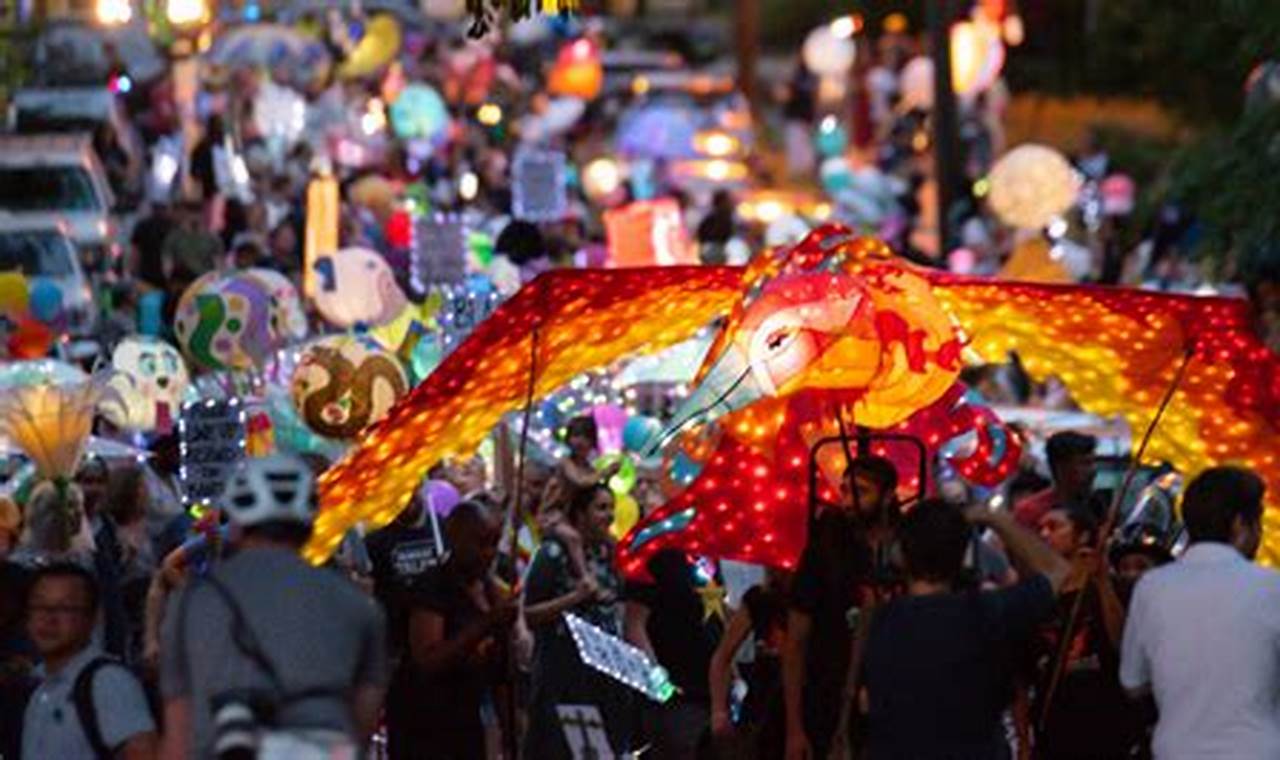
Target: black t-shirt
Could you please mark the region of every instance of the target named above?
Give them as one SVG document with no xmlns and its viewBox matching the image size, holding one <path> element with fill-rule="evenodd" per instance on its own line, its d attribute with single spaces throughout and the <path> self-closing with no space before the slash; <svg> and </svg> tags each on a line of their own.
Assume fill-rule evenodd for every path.
<svg viewBox="0 0 1280 760">
<path fill-rule="evenodd" d="M 1057 760 L 1106 760 L 1127 758 L 1132 747 L 1140 742 L 1144 732 L 1141 714 L 1135 703 L 1128 699 L 1118 679 L 1119 655 L 1105 632 L 1096 588 L 1091 585 L 1083 602 L 1061 679 L 1055 691 L 1051 708 L 1036 741 L 1038 757 Z M 1053 665 L 1059 652 L 1062 630 L 1079 592 L 1069 592 L 1061 596 L 1051 619 L 1041 626 L 1035 642 L 1037 698 L 1031 715 L 1038 721 L 1043 712 L 1042 700 L 1047 693 Z"/>
<path fill-rule="evenodd" d="M 724 630 L 724 620 L 719 614 L 708 614 L 708 600 L 704 602 L 704 594 L 710 583 L 719 583 L 717 578 L 707 578 L 683 553 L 673 549 L 658 551 L 648 562 L 648 569 L 654 579 L 654 583 L 630 584 L 625 589 L 625 599 L 645 605 L 650 612 L 647 624 L 647 632 L 657 658 L 685 699 L 705 703 L 710 699 L 708 682 L 709 664 Z"/>
<path fill-rule="evenodd" d="M 1000 717 L 1011 700 L 1017 661 L 1038 627 L 1053 611 L 1055 597 L 1048 579 L 1039 574 L 1014 586 L 992 591 L 897 597 L 880 610 L 873 621 L 865 657 L 863 682 L 870 696 L 869 745 L 871 758 L 983 760 L 1009 757 Z"/>
<path fill-rule="evenodd" d="M 163 288 L 165 284 L 163 261 L 163 248 L 165 240 L 174 227 L 173 220 L 163 213 L 155 213 L 139 221 L 134 228 L 130 241 L 138 250 L 138 258 L 137 273 L 139 278 L 155 288 Z"/>
<path fill-rule="evenodd" d="M 829 511 L 819 516 L 803 552 L 794 578 L 789 609 L 808 615 L 812 622 L 806 657 L 806 673 L 804 695 L 804 714 L 808 736 L 820 752 L 836 727 L 846 682 L 856 613 L 870 593 L 873 571 L 871 553 L 860 530 L 839 512 Z"/>
<path fill-rule="evenodd" d="M 502 640 L 495 636 L 483 640 L 464 662 L 445 670 L 428 674 L 415 667 L 407 655 L 400 663 L 387 699 L 388 716 L 394 735 L 390 740 L 397 746 L 392 756 L 465 758 L 474 756 L 475 748 L 483 746 L 483 729 L 480 712 L 485 696 L 502 672 L 504 648 Z M 471 597 L 464 582 L 446 564 L 428 569 L 406 596 L 406 615 L 418 609 L 434 612 L 444 619 L 444 639 L 452 639 L 485 614 Z M 491 588 L 486 591 L 492 605 L 496 598 L 496 591 Z"/>
<path fill-rule="evenodd" d="M 747 723 L 760 723 L 765 720 L 767 712 L 781 703 L 781 655 L 786 636 L 787 604 L 784 595 L 777 590 L 754 586 L 743 595 L 742 601 L 751 621 L 755 660 L 743 668 L 748 687 L 748 691 L 743 710 Z"/>
<path fill-rule="evenodd" d="M 364 541 L 370 558 L 376 598 L 384 605 L 388 618 L 388 630 L 394 651 L 399 651 L 403 644 L 406 631 L 406 597 L 431 567 L 438 563 L 439 549 L 430 525 L 407 526 L 394 523 L 367 536 Z"/>
</svg>

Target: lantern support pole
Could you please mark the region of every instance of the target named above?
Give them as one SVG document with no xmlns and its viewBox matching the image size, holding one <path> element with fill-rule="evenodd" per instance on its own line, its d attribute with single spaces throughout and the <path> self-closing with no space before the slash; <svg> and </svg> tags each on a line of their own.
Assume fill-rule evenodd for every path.
<svg viewBox="0 0 1280 760">
<path fill-rule="evenodd" d="M 1186 371 L 1196 352 L 1197 342 L 1192 342 L 1186 349 L 1181 362 L 1165 394 L 1144 434 L 1127 470 L 1120 488 L 1116 491 L 1104 520 L 1096 534 L 1093 559 L 1098 562 L 1104 562 L 1102 550 L 1118 518 L 1121 507 L 1154 432 L 1184 379 Z M 1083 605 L 1083 601 L 1092 579 L 1089 580 L 1077 595 L 1064 625 L 1057 654 L 1051 665 L 1053 669 L 1037 723 L 1037 728 L 1043 728 L 1048 716 L 1064 671 L 1067 657 Z"/>
</svg>

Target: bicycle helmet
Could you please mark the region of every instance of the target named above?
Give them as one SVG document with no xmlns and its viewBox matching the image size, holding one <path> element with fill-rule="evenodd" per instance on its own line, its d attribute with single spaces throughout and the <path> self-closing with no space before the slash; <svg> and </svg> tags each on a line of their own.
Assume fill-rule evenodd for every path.
<svg viewBox="0 0 1280 760">
<path fill-rule="evenodd" d="M 242 526 L 252 526 L 270 522 L 286 522 L 310 524 L 313 516 L 313 476 L 309 467 L 300 459 L 292 455 L 278 453 L 265 457 L 248 459 L 237 468 L 224 490 L 221 502 L 231 521 Z"/>
</svg>

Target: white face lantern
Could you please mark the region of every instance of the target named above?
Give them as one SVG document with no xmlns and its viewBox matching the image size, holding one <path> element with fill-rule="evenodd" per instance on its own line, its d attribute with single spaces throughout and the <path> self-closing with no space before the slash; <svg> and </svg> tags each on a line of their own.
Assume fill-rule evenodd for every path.
<svg viewBox="0 0 1280 760">
<path fill-rule="evenodd" d="M 112 357 L 113 375 L 109 384 L 118 397 L 105 399 L 100 410 L 108 420 L 119 427 L 130 430 L 168 432 L 176 419 L 189 381 L 187 368 L 177 349 L 162 340 L 143 336 L 131 336 L 121 341 L 114 350 Z"/>
</svg>

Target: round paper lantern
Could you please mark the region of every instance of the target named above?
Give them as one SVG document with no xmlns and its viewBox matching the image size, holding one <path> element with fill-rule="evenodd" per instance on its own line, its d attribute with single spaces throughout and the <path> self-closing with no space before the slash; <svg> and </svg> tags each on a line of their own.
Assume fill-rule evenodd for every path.
<svg viewBox="0 0 1280 760">
<path fill-rule="evenodd" d="M 853 64 L 856 52 L 855 44 L 850 37 L 837 35 L 830 24 L 824 24 L 811 31 L 805 40 L 802 51 L 803 63 L 815 74 L 826 77 L 839 77 L 844 75 Z"/>
<path fill-rule="evenodd" d="M 210 370 L 248 370 L 259 366 L 281 343 L 271 330 L 272 297 L 265 282 L 243 272 L 223 277 L 210 272 L 190 285 L 179 300 L 174 323 L 176 340 L 186 356 L 199 367 Z"/>
<path fill-rule="evenodd" d="M 382 256 L 376 252 L 365 248 L 348 248 L 316 257 L 313 268 L 316 285 L 313 299 L 322 316 L 330 323 L 343 329 L 359 324 L 371 327 L 385 324 L 402 313 L 407 304 L 407 299 L 397 282 L 390 267 Z"/>
<path fill-rule="evenodd" d="M 951 26 L 950 35 L 951 63 L 953 90 L 958 96 L 972 96 L 989 88 L 999 75 L 1004 62 L 1005 52 L 1001 39 L 999 27 L 989 23 L 979 22 L 961 22 Z"/>
<path fill-rule="evenodd" d="M 127 337 L 118 344 L 112 354 L 112 376 L 108 384 L 115 393 L 101 403 L 100 410 L 110 423 L 127 430 L 168 432 L 177 418 L 179 409 L 190 380 L 185 363 L 176 348 L 158 338 L 136 335 Z"/>
<path fill-rule="evenodd" d="M 263 268 L 253 268 L 246 271 L 246 274 L 259 279 L 266 287 L 272 299 L 271 318 L 272 331 L 283 340 L 297 340 L 305 337 L 308 329 L 307 320 L 297 289 L 287 276 L 277 271 Z"/>
<path fill-rule="evenodd" d="M 306 423 L 316 432 L 329 438 L 352 439 L 369 425 L 381 419 L 408 390 L 407 378 L 400 362 L 369 339 L 344 335 L 326 337 L 311 344 L 304 349 L 292 376 L 291 391 L 295 406 Z"/>
<path fill-rule="evenodd" d="M 1038 229 L 1048 225 L 1051 220 L 1067 211 L 1076 202 L 1079 186 L 1078 175 L 1067 160 L 1056 150 L 1039 144 L 1024 144 L 1009 151 L 997 161 L 988 177 L 990 186 L 988 201 L 992 209 L 1001 220 L 1012 226 L 1027 229 Z"/>
<path fill-rule="evenodd" d="M 585 193 L 589 199 L 600 202 L 605 202 L 620 189 L 623 177 L 621 169 L 616 161 L 607 157 L 601 157 L 593 160 L 584 167 L 582 174 L 582 185 Z"/>
<path fill-rule="evenodd" d="M 415 83 L 405 86 L 395 101 L 391 103 L 389 111 L 392 127 L 396 135 L 403 139 L 421 139 L 437 143 L 443 141 L 448 129 L 450 118 L 446 105 L 437 91 L 430 86 L 422 83 Z"/>
</svg>

